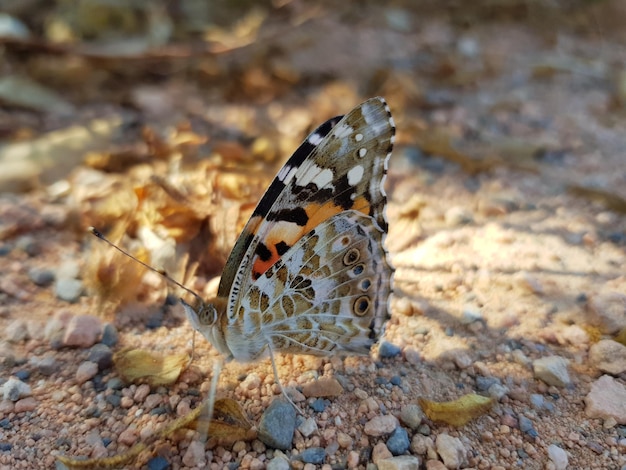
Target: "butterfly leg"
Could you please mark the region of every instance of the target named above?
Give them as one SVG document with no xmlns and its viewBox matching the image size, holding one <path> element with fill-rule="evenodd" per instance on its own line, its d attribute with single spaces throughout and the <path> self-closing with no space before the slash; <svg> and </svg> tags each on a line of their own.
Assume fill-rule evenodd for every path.
<svg viewBox="0 0 626 470">
<path fill-rule="evenodd" d="M 274 374 L 276 382 L 279 386 L 283 395 L 288 402 L 292 405 L 298 414 L 304 416 L 303 412 L 293 401 L 289 396 L 286 391 L 281 382 L 278 374 L 277 367 L 275 361 L 273 352 L 271 347 L 268 347 L 269 354 Z"/>
</svg>

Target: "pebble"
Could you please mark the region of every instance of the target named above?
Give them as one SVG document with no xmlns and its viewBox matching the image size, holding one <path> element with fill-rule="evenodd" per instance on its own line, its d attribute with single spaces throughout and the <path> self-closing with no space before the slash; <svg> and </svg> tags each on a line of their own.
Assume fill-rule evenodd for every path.
<svg viewBox="0 0 626 470">
<path fill-rule="evenodd" d="M 415 456 L 403 455 L 381 460 L 377 464 L 378 470 L 418 470 L 420 467 L 420 459 Z"/>
<path fill-rule="evenodd" d="M 97 364 L 100 371 L 108 369 L 113 366 L 113 355 L 112 351 L 109 346 L 99 343 L 92 346 L 89 352 L 87 360 Z"/>
<path fill-rule="evenodd" d="M 460 468 L 466 464 L 466 450 L 460 439 L 451 436 L 445 433 L 438 435 L 436 442 L 436 450 L 447 469 L 453 469 Z"/>
<path fill-rule="evenodd" d="M 101 343 L 111 348 L 115 346 L 118 342 L 118 332 L 114 325 L 110 323 L 105 324 L 102 332 L 102 336 Z"/>
<path fill-rule="evenodd" d="M 483 392 L 487 391 L 492 385 L 496 384 L 501 383 L 499 378 L 493 377 L 486 377 L 479 375 L 475 377 L 475 382 L 477 390 Z"/>
<path fill-rule="evenodd" d="M 349 469 L 356 469 L 359 464 L 360 460 L 360 456 L 359 452 L 355 451 L 350 451 L 348 454 L 346 461 L 346 467 Z"/>
<path fill-rule="evenodd" d="M 626 295 L 618 292 L 607 293 L 591 296 L 587 302 L 588 317 L 586 319 L 589 323 L 600 328 L 601 333 L 609 335 L 614 335 L 626 327 L 626 315 L 623 314 L 626 309 Z"/>
<path fill-rule="evenodd" d="M 150 393 L 150 386 L 147 384 L 142 384 L 138 386 L 134 393 L 133 398 L 134 402 L 138 403 L 142 403 L 147 397 Z"/>
<path fill-rule="evenodd" d="M 308 437 L 312 435 L 312 434 L 318 430 L 316 422 L 313 418 L 307 418 L 298 426 L 298 430 L 304 437 Z"/>
<path fill-rule="evenodd" d="M 63 278 L 57 280 L 55 284 L 55 295 L 61 300 L 66 301 L 70 303 L 74 303 L 78 301 L 83 292 L 83 284 L 81 280 L 75 279 L 71 279 Z"/>
<path fill-rule="evenodd" d="M 380 358 L 392 358 L 397 356 L 401 354 L 402 349 L 398 346 L 386 341 L 382 341 L 379 347 L 378 354 Z"/>
<path fill-rule="evenodd" d="M 30 372 L 27 370 L 23 369 L 15 372 L 14 375 L 16 377 L 20 380 L 25 382 L 26 381 L 30 378 Z"/>
<path fill-rule="evenodd" d="M 554 444 L 548 445 L 548 456 L 550 460 L 553 464 L 555 470 L 567 470 L 568 464 L 568 456 L 566 451 L 560 447 Z"/>
<path fill-rule="evenodd" d="M 616 341 L 608 339 L 603 339 L 592 345 L 589 351 L 589 362 L 603 372 L 613 375 L 618 375 L 626 372 L 626 346 Z"/>
<path fill-rule="evenodd" d="M 106 388 L 114 390 L 120 390 L 125 387 L 124 386 L 124 382 L 118 377 L 112 377 L 112 378 L 108 380 L 106 384 Z"/>
<path fill-rule="evenodd" d="M 195 440 L 189 444 L 189 445 L 182 459 L 183 464 L 189 467 L 199 467 L 204 468 L 207 464 L 205 452 L 205 443 Z"/>
<path fill-rule="evenodd" d="M 31 268 L 28 272 L 28 276 L 33 283 L 38 286 L 42 287 L 46 287 L 50 285 L 54 282 L 55 278 L 55 274 L 52 270 L 46 269 L 35 268 Z"/>
<path fill-rule="evenodd" d="M 58 363 L 54 357 L 50 355 L 46 355 L 35 363 L 34 364 L 39 372 L 41 374 L 45 376 L 50 376 L 56 372 L 57 372 L 59 367 Z"/>
<path fill-rule="evenodd" d="M 88 348 L 94 345 L 97 341 L 102 329 L 100 319 L 92 315 L 79 315 L 71 318 L 66 328 L 65 334 L 63 338 L 63 344 L 66 346 Z"/>
<path fill-rule="evenodd" d="M 618 423 L 622 425 L 626 425 L 626 386 L 619 382 L 614 378 L 608 375 L 604 375 L 594 382 L 589 393 L 585 398 L 586 407 L 585 412 L 588 417 L 605 419 L 612 418 Z"/>
<path fill-rule="evenodd" d="M 302 392 L 305 397 L 335 397 L 340 395 L 345 391 L 337 379 L 333 378 L 322 377 L 318 380 L 306 383 L 302 388 Z"/>
<path fill-rule="evenodd" d="M 455 226 L 464 225 L 473 222 L 473 216 L 472 212 L 467 209 L 463 207 L 457 206 L 453 206 L 446 210 L 444 217 L 445 222 L 449 226 Z"/>
<path fill-rule="evenodd" d="M 130 447 L 136 443 L 138 439 L 139 435 L 137 429 L 130 427 L 120 433 L 118 438 L 118 442 L 125 445 Z"/>
<path fill-rule="evenodd" d="M 324 461 L 326 456 L 326 452 L 324 448 L 318 447 L 312 447 L 302 451 L 299 457 L 303 462 L 313 464 L 322 464 Z"/>
<path fill-rule="evenodd" d="M 381 460 L 387 459 L 392 457 L 392 455 L 384 442 L 378 442 L 372 449 L 371 459 L 374 464 L 378 463 Z"/>
<path fill-rule="evenodd" d="M 291 467 L 288 458 L 283 454 L 281 453 L 278 455 L 275 454 L 275 457 L 268 462 L 267 466 L 267 470 L 290 470 Z"/>
<path fill-rule="evenodd" d="M 395 430 L 398 425 L 398 420 L 395 416 L 391 415 L 386 415 L 382 416 L 377 416 L 373 418 L 366 423 L 364 427 L 364 433 L 369 436 L 377 437 L 389 434 Z"/>
<path fill-rule="evenodd" d="M 407 431 L 402 427 L 398 426 L 392 433 L 388 439 L 386 445 L 392 455 L 397 456 L 403 454 L 408 450 L 410 443 Z"/>
<path fill-rule="evenodd" d="M 317 398 L 309 405 L 314 411 L 318 413 L 322 413 L 330 403 L 329 401 L 321 398 Z"/>
<path fill-rule="evenodd" d="M 170 464 L 169 463 L 165 458 L 161 456 L 157 456 L 150 459 L 147 463 L 147 469 L 150 470 L 167 470 L 171 468 Z"/>
<path fill-rule="evenodd" d="M 2 392 L 4 400 L 9 400 L 15 402 L 22 398 L 26 397 L 31 395 L 31 389 L 29 385 L 16 378 L 11 377 L 7 380 L 2 387 Z"/>
<path fill-rule="evenodd" d="M 350 448 L 353 444 L 353 440 L 351 436 L 350 435 L 343 432 L 338 432 L 337 437 L 337 442 L 340 447 L 344 449 Z"/>
<path fill-rule="evenodd" d="M 399 416 L 400 421 L 414 431 L 418 428 L 424 419 L 424 414 L 420 406 L 416 404 L 409 404 L 402 407 Z"/>
<path fill-rule="evenodd" d="M 98 372 L 98 366 L 96 363 L 89 361 L 85 361 L 79 365 L 76 371 L 75 377 L 78 384 L 82 384 L 93 378 Z"/>
<path fill-rule="evenodd" d="M 28 326 L 25 320 L 20 319 L 16 319 L 7 325 L 4 331 L 4 335 L 5 339 L 11 343 L 18 343 L 27 340 L 29 337 Z"/>
<path fill-rule="evenodd" d="M 276 399 L 270 405 L 263 414 L 260 420 L 258 432 L 258 439 L 265 444 L 276 449 L 286 450 L 291 449 L 291 445 L 296 425 L 296 412 L 292 405 L 284 400 Z"/>
<path fill-rule="evenodd" d="M 14 412 L 17 413 L 32 411 L 37 407 L 38 403 L 36 399 L 32 397 L 27 397 L 19 400 L 15 403 Z"/>
<path fill-rule="evenodd" d="M 537 432 L 535 430 L 533 424 L 533 423 L 530 419 L 525 416 L 520 414 L 518 418 L 519 429 L 524 433 L 531 435 Z"/>
<path fill-rule="evenodd" d="M 489 388 L 488 392 L 489 396 L 499 401 L 507 395 L 508 395 L 509 391 L 508 387 L 505 386 L 499 383 L 495 383 L 490 387 Z"/>
<path fill-rule="evenodd" d="M 427 436 L 420 434 L 415 434 L 412 438 L 410 446 L 411 453 L 418 455 L 427 455 L 431 458 L 436 458 L 437 456 L 433 439 Z"/>
<path fill-rule="evenodd" d="M 559 356 L 550 356 L 542 358 L 533 361 L 534 377 L 550 385 L 560 387 L 564 387 L 570 384 L 571 382 L 568 372 L 568 360 Z"/>
</svg>

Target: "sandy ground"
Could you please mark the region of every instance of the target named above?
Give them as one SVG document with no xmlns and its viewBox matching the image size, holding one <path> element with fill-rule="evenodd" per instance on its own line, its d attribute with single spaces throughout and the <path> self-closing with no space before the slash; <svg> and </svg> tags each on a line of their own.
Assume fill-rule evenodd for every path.
<svg viewBox="0 0 626 470">
<path fill-rule="evenodd" d="M 396 290 L 385 340 L 401 348 L 401 355 L 389 359 L 349 358 L 344 361 L 285 356 L 277 358 L 281 380 L 288 386 L 300 386 L 318 377 L 339 377 L 345 390 L 319 414 L 300 401 L 306 416 L 314 419 L 317 429 L 307 437 L 297 430 L 288 458 L 315 446 L 333 450 L 321 468 L 365 466 L 386 456 L 385 438 L 365 434 L 365 423 L 382 414 L 397 414 L 420 397 L 441 401 L 478 391 L 484 378 L 502 386 L 497 405 L 460 429 L 426 420 L 421 428 L 408 430 L 412 445 L 406 454 L 419 458 L 425 468 L 443 468 L 434 444 L 442 434 L 458 438 L 462 449 L 458 468 L 527 468 L 616 469 L 626 467 L 626 423 L 588 417 L 584 398 L 602 373 L 589 357 L 591 344 L 614 335 L 596 315 L 599 310 L 618 323 L 625 323 L 626 265 L 626 219 L 624 209 L 575 193 L 574 186 L 590 186 L 626 199 L 626 137 L 623 110 L 610 110 L 614 89 L 606 66 L 626 53 L 605 35 L 599 39 L 563 34 L 547 45 L 531 27 L 491 23 L 460 32 L 441 19 L 416 19 L 418 34 L 366 26 L 353 31 L 362 45 L 354 58 L 339 37 L 347 33 L 329 18 L 291 33 L 298 40 L 316 28 L 318 40 L 291 52 L 294 65 L 311 74 L 317 57 L 332 44 L 336 45 L 325 66 L 334 74 L 345 60 L 377 62 L 389 49 L 383 44 L 396 44 L 389 58 L 400 67 L 403 59 L 445 48 L 456 51 L 467 69 L 498 60 L 499 69 L 491 74 L 482 69 L 478 79 L 463 87 L 439 86 L 434 75 L 423 81 L 413 71 L 391 74 L 377 93 L 385 93 L 396 118 L 399 136 L 388 179 L 390 231 L 388 242 L 396 269 Z M 152 388 L 149 392 L 176 411 L 155 417 L 135 384 L 122 389 L 123 404 L 115 407 L 104 399 L 113 392 L 99 389 L 92 379 L 79 384 L 77 370 L 88 358 L 88 348 L 53 347 L 44 332 L 53 317 L 100 313 L 92 294 L 72 304 L 56 298 L 53 287 L 37 287 L 28 276 L 31 268 L 45 268 L 57 273 L 70 263 L 82 270 L 89 260 L 93 242 L 81 231 L 72 198 L 52 197 L 49 186 L 27 193 L 2 195 L 3 240 L 0 272 L 2 351 L 1 379 L 26 371 L 34 400 L 20 406 L 5 400 L 0 411 L 0 443 L 11 443 L 0 452 L 0 468 L 53 468 L 56 453 L 90 456 L 114 455 L 200 403 L 207 392 L 215 352 L 201 341 L 192 368 L 173 386 Z M 116 324 L 120 338 L 115 350 L 127 346 L 171 353 L 190 350 L 191 332 L 178 306 L 169 307 L 155 329 L 146 328 L 146 322 L 161 310 L 160 304 L 133 305 L 106 319 Z M 212 468 L 262 468 L 279 454 L 256 440 L 221 446 L 212 439 L 203 458 L 188 450 L 197 437 L 190 431 L 164 441 L 157 450 L 176 468 L 197 468 L 208 458 Z M 250 365 L 227 364 L 222 374 L 219 394 L 237 399 L 254 425 L 279 391 L 268 361 Z M 472 175 L 448 159 L 423 156 L 421 130 L 445 127 L 450 144 L 475 159 L 500 158 L 492 169 Z M 552 386 L 534 376 L 533 360 L 554 355 L 568 360 L 569 384 Z M 343 86 L 334 84 L 307 99 L 318 103 L 306 117 L 313 124 L 341 110 Z M 566 450 L 568 463 L 565 468 L 548 454 L 551 444 Z M 547 78 L 533 76 L 539 63 L 556 64 Z M 42 358 L 52 358 L 57 367 L 49 376 L 41 373 Z M 109 369 L 96 380 L 104 385 L 117 374 Z M 622 387 L 626 383 L 623 371 L 614 378 Z M 399 375 L 401 386 L 390 386 L 388 380 Z M 74 196 L 82 183 L 70 179 Z M 346 110 L 358 102 L 344 97 Z M 15 330 L 22 324 L 28 331 L 22 336 Z M 295 468 L 317 468 L 297 461 Z M 537 395 L 548 405 L 536 406 Z M 102 438 L 112 442 L 103 450 Z"/>
</svg>

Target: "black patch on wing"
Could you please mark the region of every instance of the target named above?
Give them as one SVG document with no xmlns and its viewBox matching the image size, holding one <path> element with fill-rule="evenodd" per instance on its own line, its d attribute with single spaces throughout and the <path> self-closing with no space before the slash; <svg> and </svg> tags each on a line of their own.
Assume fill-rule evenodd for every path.
<svg viewBox="0 0 626 470">
<path fill-rule="evenodd" d="M 275 247 L 279 256 L 282 256 L 292 247 L 283 241 L 279 242 L 280 243 L 275 244 Z"/>
<path fill-rule="evenodd" d="M 283 209 L 276 211 L 271 211 L 267 216 L 267 220 L 272 221 L 284 221 L 294 223 L 300 226 L 305 226 L 308 222 L 309 218 L 304 208 L 298 207 L 293 209 Z"/>
<path fill-rule="evenodd" d="M 337 116 L 327 121 L 321 125 L 313 132 L 309 135 L 293 154 L 285 164 L 284 167 L 297 168 L 301 165 L 316 147 L 316 145 L 311 144 L 309 140 L 311 136 L 316 135 L 323 139 L 329 134 L 332 129 L 344 116 Z M 264 218 L 269 212 L 274 202 L 285 187 L 285 183 L 276 177 L 272 182 L 258 204 L 252 216 L 258 215 Z"/>
<path fill-rule="evenodd" d="M 272 253 L 263 242 L 259 242 L 255 250 L 260 259 L 265 262 L 271 259 L 272 255 Z"/>
</svg>

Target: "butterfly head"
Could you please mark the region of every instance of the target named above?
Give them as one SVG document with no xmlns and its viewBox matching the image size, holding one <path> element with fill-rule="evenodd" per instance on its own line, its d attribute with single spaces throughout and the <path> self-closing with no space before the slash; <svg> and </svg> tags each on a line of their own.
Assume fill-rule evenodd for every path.
<svg viewBox="0 0 626 470">
<path fill-rule="evenodd" d="M 229 358 L 232 354 L 226 343 L 224 336 L 222 332 L 221 322 L 225 314 L 226 300 L 218 297 L 206 302 L 195 294 L 195 300 L 193 307 L 181 298 L 180 300 L 185 312 L 186 316 L 193 328 L 202 334 L 219 352 Z"/>
</svg>

